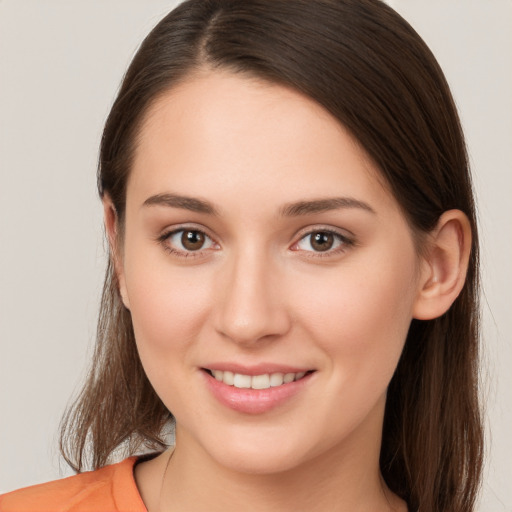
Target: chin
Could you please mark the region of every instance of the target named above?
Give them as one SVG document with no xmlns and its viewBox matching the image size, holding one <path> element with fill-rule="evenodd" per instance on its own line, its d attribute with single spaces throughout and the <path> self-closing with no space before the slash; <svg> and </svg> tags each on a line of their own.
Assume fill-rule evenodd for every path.
<svg viewBox="0 0 512 512">
<path fill-rule="evenodd" d="M 282 451 L 270 450 L 260 447 L 256 447 L 252 450 L 248 450 L 246 446 L 244 450 L 226 449 L 221 453 L 218 454 L 217 460 L 219 464 L 235 472 L 240 473 L 256 475 L 265 475 L 283 473 L 295 469 L 302 464 L 298 453 L 286 453 Z"/>
<path fill-rule="evenodd" d="M 260 428 L 250 436 L 246 431 L 243 436 L 234 434 L 225 436 L 221 439 L 209 439 L 201 443 L 210 456 L 218 464 L 235 472 L 249 474 L 273 474 L 286 472 L 295 469 L 309 459 L 308 455 L 311 451 L 307 446 L 307 439 L 303 439 L 302 436 L 284 435 L 280 435 L 272 429 Z"/>
</svg>

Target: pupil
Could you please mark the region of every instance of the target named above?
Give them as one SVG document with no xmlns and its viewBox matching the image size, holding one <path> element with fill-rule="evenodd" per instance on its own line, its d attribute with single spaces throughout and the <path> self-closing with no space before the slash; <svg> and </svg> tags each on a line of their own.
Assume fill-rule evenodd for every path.
<svg viewBox="0 0 512 512">
<path fill-rule="evenodd" d="M 318 251 L 326 251 L 330 249 L 333 245 L 334 237 L 331 233 L 319 232 L 313 235 L 311 244 L 314 249 Z"/>
<path fill-rule="evenodd" d="M 204 235 L 197 231 L 185 231 L 181 238 L 182 245 L 188 250 L 194 251 L 199 249 L 203 246 L 204 242 Z"/>
</svg>

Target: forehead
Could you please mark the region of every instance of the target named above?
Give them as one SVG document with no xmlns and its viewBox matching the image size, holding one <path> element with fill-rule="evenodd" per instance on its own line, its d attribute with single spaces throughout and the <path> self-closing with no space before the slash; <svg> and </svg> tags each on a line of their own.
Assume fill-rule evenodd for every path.
<svg viewBox="0 0 512 512">
<path fill-rule="evenodd" d="M 327 194 L 358 195 L 394 202 L 377 167 L 358 143 L 336 119 L 315 101 L 289 88 L 242 75 L 216 71 L 203 73 L 191 77 L 155 100 L 142 123 L 128 187 L 128 195 L 143 201 L 144 197 L 169 191 L 186 194 L 208 194 L 215 203 L 222 203 L 234 198 L 257 199 L 258 194 L 263 195 L 267 204 L 272 201 L 284 203 L 304 196 L 321 197 Z"/>
</svg>

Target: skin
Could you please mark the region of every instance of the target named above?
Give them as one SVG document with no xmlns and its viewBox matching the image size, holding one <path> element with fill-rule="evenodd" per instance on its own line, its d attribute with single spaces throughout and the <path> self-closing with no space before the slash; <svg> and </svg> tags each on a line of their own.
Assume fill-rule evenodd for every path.
<svg viewBox="0 0 512 512">
<path fill-rule="evenodd" d="M 146 115 L 127 188 L 126 215 L 122 241 L 113 205 L 105 198 L 106 227 L 116 258 L 122 299 L 131 312 L 140 358 L 155 391 L 176 417 L 176 449 L 136 467 L 136 481 L 148 510 L 361 511 L 406 510 L 405 504 L 388 489 L 380 476 L 379 457 L 386 390 L 398 362 L 412 318 L 435 318 L 448 308 L 462 287 L 469 252 L 470 228 L 462 212 L 445 212 L 420 257 L 410 228 L 397 202 L 379 177 L 378 168 L 338 121 L 312 100 L 292 90 L 239 75 L 204 70 L 160 97 Z M 274 363 L 315 370 L 299 393 L 272 410 L 259 414 L 244 414 L 219 403 L 205 384 L 204 368 L 219 360 L 248 365 Z M 293 203 L 346 197 L 359 203 L 294 215 L 282 213 Z M 207 201 L 216 213 L 192 211 L 184 204 L 144 204 L 167 193 Z M 208 237 L 202 249 L 187 252 L 180 243 L 180 234 L 165 238 L 171 232 L 185 228 L 203 231 Z M 311 243 L 311 232 L 335 231 L 333 249 L 318 252 Z"/>
</svg>

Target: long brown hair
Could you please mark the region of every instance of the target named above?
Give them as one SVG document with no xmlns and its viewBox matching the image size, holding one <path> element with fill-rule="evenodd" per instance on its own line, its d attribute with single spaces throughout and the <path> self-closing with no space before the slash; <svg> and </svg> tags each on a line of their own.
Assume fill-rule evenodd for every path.
<svg viewBox="0 0 512 512">
<path fill-rule="evenodd" d="M 317 101 L 351 132 L 377 164 L 415 233 L 431 231 L 444 210 L 461 209 L 469 218 L 473 233 L 472 250 L 465 286 L 448 313 L 429 321 L 413 320 L 399 364 L 388 389 L 380 463 L 382 474 L 389 487 L 406 501 L 411 510 L 465 512 L 474 510 L 482 466 L 482 429 L 478 398 L 479 307 L 478 302 L 478 241 L 471 181 L 463 134 L 450 91 L 439 65 L 421 38 L 397 13 L 379 0 L 187 0 L 164 18 L 145 39 L 127 72 L 103 131 L 97 180 L 100 195 L 109 194 L 123 227 L 127 181 L 142 119 L 155 99 L 199 68 L 226 69 L 291 87 Z M 79 472 L 89 464 L 96 469 L 109 462 L 118 448 L 125 445 L 130 454 L 165 448 L 164 429 L 172 417 L 147 380 L 137 353 L 130 314 L 121 303 L 113 265 L 110 260 L 104 287 L 94 360 L 84 389 L 62 423 L 61 449 L 68 463 Z"/>
</svg>

